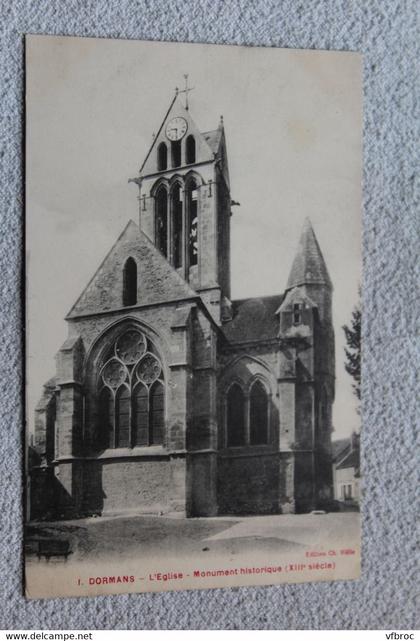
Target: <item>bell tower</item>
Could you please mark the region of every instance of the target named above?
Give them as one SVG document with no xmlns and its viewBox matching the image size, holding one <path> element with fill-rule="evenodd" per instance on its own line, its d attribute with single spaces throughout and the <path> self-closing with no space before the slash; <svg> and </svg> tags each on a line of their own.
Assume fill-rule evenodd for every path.
<svg viewBox="0 0 420 641">
<path fill-rule="evenodd" d="M 223 118 L 221 118 L 217 129 L 205 132 L 200 131 L 191 116 L 188 98 L 190 89 L 187 76 L 185 90 L 176 90 L 168 109 L 136 178 L 132 179 L 139 187 L 139 219 L 141 229 L 172 266 L 202 298 L 216 322 L 220 324 L 230 314 L 230 226 L 231 204 L 229 176 Z"/>
</svg>

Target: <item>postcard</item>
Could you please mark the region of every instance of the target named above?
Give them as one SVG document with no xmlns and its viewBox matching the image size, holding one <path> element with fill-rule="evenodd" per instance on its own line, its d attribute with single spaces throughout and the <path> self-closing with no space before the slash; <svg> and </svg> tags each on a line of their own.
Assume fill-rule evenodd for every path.
<svg viewBox="0 0 420 641">
<path fill-rule="evenodd" d="M 360 508 L 359 424 L 360 340 L 362 63 L 359 53 L 44 36 L 26 37 L 26 438 L 25 581 L 27 598 L 72 596 L 357 579 L 360 573 Z"/>
</svg>

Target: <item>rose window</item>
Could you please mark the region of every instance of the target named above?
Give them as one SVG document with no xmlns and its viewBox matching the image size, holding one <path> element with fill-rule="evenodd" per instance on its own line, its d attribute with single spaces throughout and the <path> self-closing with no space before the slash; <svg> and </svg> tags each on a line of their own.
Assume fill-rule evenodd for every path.
<svg viewBox="0 0 420 641">
<path fill-rule="evenodd" d="M 148 354 L 141 360 L 137 368 L 137 374 L 138 378 L 147 384 L 150 384 L 158 378 L 161 372 L 161 367 L 159 363 L 156 358 L 152 354 Z"/>
<path fill-rule="evenodd" d="M 105 368 L 102 376 L 104 383 L 108 385 L 113 388 L 116 388 L 125 381 L 127 375 L 127 371 L 123 364 L 116 360 L 113 360 L 108 363 Z"/>
<path fill-rule="evenodd" d="M 144 336 L 139 332 L 133 330 L 125 332 L 118 340 L 116 346 L 116 354 L 125 364 L 133 364 L 137 362 L 146 351 L 146 341 Z"/>
</svg>

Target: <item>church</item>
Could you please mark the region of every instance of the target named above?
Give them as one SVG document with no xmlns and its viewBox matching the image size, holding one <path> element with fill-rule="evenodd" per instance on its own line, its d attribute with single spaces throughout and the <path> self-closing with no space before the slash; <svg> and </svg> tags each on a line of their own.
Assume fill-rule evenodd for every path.
<svg viewBox="0 0 420 641">
<path fill-rule="evenodd" d="M 327 508 L 333 496 L 331 437 L 335 379 L 335 363 L 331 280 L 311 223 L 306 219 L 284 292 L 269 296 L 232 300 L 230 260 L 232 202 L 223 118 L 216 129 L 202 133 L 190 114 L 186 92 L 176 92 L 137 176 L 133 180 L 139 188 L 139 223 L 130 220 L 67 315 L 68 336 L 56 357 L 56 374 L 45 384 L 35 412 L 35 431 L 29 453 L 30 519 L 53 519 L 123 513 L 176 515 L 190 517 L 241 514 L 295 513 Z"/>
</svg>

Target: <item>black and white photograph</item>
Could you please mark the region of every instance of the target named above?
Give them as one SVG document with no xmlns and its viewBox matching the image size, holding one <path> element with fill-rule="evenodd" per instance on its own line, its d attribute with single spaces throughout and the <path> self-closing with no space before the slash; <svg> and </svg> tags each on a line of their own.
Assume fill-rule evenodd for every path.
<svg viewBox="0 0 420 641">
<path fill-rule="evenodd" d="M 26 596 L 36 598 L 355 579 L 360 576 L 360 333 L 362 130 L 362 63 L 358 53 L 45 36 L 26 37 L 26 421 L 25 572 Z"/>
</svg>

